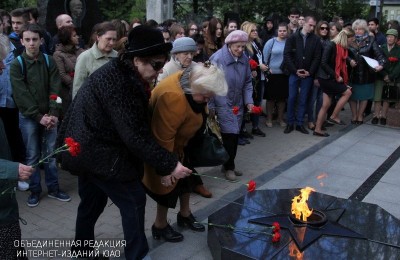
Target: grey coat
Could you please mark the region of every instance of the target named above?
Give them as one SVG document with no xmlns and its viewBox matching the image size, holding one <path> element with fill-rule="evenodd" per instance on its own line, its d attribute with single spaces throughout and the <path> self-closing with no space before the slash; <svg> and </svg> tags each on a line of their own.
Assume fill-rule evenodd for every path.
<svg viewBox="0 0 400 260">
<path fill-rule="evenodd" d="M 244 105 L 253 104 L 252 94 L 253 92 L 251 71 L 249 64 L 249 59 L 244 54 L 236 60 L 229 51 L 227 45 L 224 45 L 221 49 L 211 56 L 210 61 L 214 64 L 222 68 L 225 73 L 225 78 L 228 84 L 228 92 L 226 96 L 216 96 L 209 101 L 209 109 L 215 109 L 222 133 L 229 133 L 238 134 L 240 130 L 241 124 L 243 119 L 243 115 L 247 109 Z M 236 116 L 233 112 L 233 107 L 239 107 L 239 112 Z"/>
</svg>

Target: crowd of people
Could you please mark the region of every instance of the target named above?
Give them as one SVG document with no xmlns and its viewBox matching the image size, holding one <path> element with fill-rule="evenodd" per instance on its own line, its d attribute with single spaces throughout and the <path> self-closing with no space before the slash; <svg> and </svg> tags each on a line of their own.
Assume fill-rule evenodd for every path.
<svg viewBox="0 0 400 260">
<path fill-rule="evenodd" d="M 212 193 L 206 188 L 185 154 L 189 141 L 204 128 L 207 117 L 217 118 L 224 146 L 230 158 L 221 166 L 222 177 L 236 182 L 244 173 L 236 169 L 235 160 L 239 145 L 249 145 L 254 136 L 262 138 L 268 134 L 260 129 L 260 124 L 265 122 L 267 129 L 273 127 L 275 122 L 288 134 L 295 130 L 303 134 L 313 133 L 315 137 L 328 137 L 327 126 L 363 123 L 373 104 L 374 115 L 371 123 L 385 125 L 388 108 L 391 102 L 398 102 L 399 95 L 390 94 L 400 83 L 400 48 L 398 42 L 398 21 L 391 21 L 385 33 L 381 32 L 378 18 L 358 19 L 346 24 L 340 17 L 334 17 L 331 21 L 317 20 L 314 16 L 301 14 L 295 7 L 291 9 L 286 19 L 266 18 L 261 26 L 252 21 L 227 20 L 225 26 L 219 18 L 213 17 L 200 24 L 193 22 L 184 24 L 172 19 L 160 24 L 153 20 L 143 21 L 134 18 L 130 24 L 118 19 L 95 24 L 89 41 L 83 42 L 78 26 L 68 14 L 59 14 L 53 24 L 59 30 L 53 36 L 38 24 L 38 12 L 36 8 L 19 8 L 9 12 L 0 9 L 0 136 L 2 144 L 0 148 L 0 198 L 2 202 L 0 232 L 4 234 L 0 240 L 0 255 L 16 259 L 13 239 L 21 236 L 14 186 L 23 191 L 29 189 L 28 207 L 37 207 L 42 196 L 41 173 L 43 168 L 48 197 L 67 203 L 72 198 L 60 188 L 56 158 L 49 158 L 39 165 L 41 159 L 63 145 L 66 137 L 73 137 L 81 146 L 81 152 L 76 156 L 64 152 L 59 158 L 63 168 L 78 176 L 80 203 L 77 212 L 75 241 L 94 240 L 95 225 L 109 198 L 120 210 L 126 246 L 125 255 L 127 259 L 143 259 L 149 251 L 144 231 L 144 214 L 147 194 L 157 202 L 157 212 L 152 229 L 152 238 L 175 242 L 183 241 L 183 235 L 171 227 L 167 220 L 168 208 L 175 208 L 179 198 L 180 206 L 176 223 L 198 232 L 206 230 L 190 211 L 190 193 L 195 192 L 206 198 L 212 197 Z M 350 123 L 340 120 L 340 113 L 348 101 L 353 115 Z M 253 112 L 255 107 L 262 106 L 265 98 L 265 118 Z M 94 249 L 86 245 L 72 249 L 85 254 Z M 54 102 L 53 95 L 61 98 L 62 103 Z M 377 63 L 372 66 L 367 63 L 369 57 Z M 246 122 L 251 123 L 251 130 L 247 131 Z"/>
</svg>

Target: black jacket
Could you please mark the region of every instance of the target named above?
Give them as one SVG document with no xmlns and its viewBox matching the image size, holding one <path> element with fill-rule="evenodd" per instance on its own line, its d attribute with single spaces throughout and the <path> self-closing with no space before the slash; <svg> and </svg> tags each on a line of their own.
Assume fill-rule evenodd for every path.
<svg viewBox="0 0 400 260">
<path fill-rule="evenodd" d="M 336 74 L 335 75 L 335 70 L 336 58 L 335 60 L 336 54 L 336 45 L 334 42 L 328 41 L 324 47 L 324 52 L 323 50 L 320 66 L 317 73 L 316 77 L 323 79 L 330 79 L 335 80 Z"/>
<path fill-rule="evenodd" d="M 307 35 L 305 46 L 303 42 L 303 38 L 301 34 L 301 30 L 298 30 L 288 38 L 285 45 L 284 54 L 284 61 L 286 68 L 291 72 L 289 73 L 295 74 L 298 69 L 304 69 L 309 71 L 310 75 L 314 76 L 318 69 L 320 63 L 321 55 L 321 42 L 319 37 L 313 33 Z"/>
<path fill-rule="evenodd" d="M 166 175 L 173 171 L 178 161 L 177 157 L 163 148 L 156 142 L 151 133 L 148 116 L 148 97 L 141 79 L 134 70 L 116 59 L 114 59 L 93 73 L 85 82 L 73 101 L 63 121 L 57 142 L 61 146 L 65 137 L 71 137 L 81 145 L 81 153 L 74 158 L 67 152 L 62 153 L 62 164 L 64 168 L 74 174 L 94 174 L 106 179 L 111 178 L 126 180 L 141 179 L 144 171 L 143 161 L 151 165 L 162 175 Z"/>
<path fill-rule="evenodd" d="M 355 43 L 349 47 L 349 52 L 348 63 L 352 58 L 357 62 L 357 66 L 353 68 L 348 64 L 349 76 L 349 82 L 357 84 L 364 84 L 373 83 L 376 78 L 376 72 L 371 68 L 368 65 L 364 59 L 361 55 L 363 55 L 377 60 L 382 67 L 386 63 L 386 59 L 382 51 L 379 47 L 374 38 L 374 37 L 369 36 L 362 40 L 359 44 Z"/>
</svg>

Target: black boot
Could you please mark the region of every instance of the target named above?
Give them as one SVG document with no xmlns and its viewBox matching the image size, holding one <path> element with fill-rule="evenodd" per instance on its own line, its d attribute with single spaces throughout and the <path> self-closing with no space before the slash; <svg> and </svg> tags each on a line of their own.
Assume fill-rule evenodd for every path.
<svg viewBox="0 0 400 260">
<path fill-rule="evenodd" d="M 177 222 L 178 226 L 182 227 L 186 225 L 187 226 L 191 229 L 195 231 L 201 232 L 205 231 L 205 226 L 199 223 L 194 223 L 197 222 L 197 221 L 193 215 L 191 214 L 187 217 L 183 217 L 179 212 L 177 216 Z"/>
<path fill-rule="evenodd" d="M 170 242 L 178 242 L 182 241 L 184 237 L 183 236 L 182 234 L 176 231 L 175 231 L 168 223 L 166 227 L 161 229 L 157 228 L 153 225 L 152 228 L 152 235 L 155 240 L 160 240 L 162 237 L 165 241 Z"/>
</svg>

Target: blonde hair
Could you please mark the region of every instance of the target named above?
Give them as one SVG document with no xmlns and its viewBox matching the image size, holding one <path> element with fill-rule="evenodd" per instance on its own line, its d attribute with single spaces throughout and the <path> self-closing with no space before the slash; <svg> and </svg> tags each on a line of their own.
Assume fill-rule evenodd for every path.
<svg viewBox="0 0 400 260">
<path fill-rule="evenodd" d="M 1 60 L 5 59 L 9 52 L 10 52 L 11 48 L 9 39 L 6 35 L 2 34 L 0 34 L 0 58 Z"/>
<path fill-rule="evenodd" d="M 246 44 L 247 51 L 252 55 L 253 55 L 253 49 L 252 44 L 250 38 L 251 30 L 252 32 L 253 28 L 256 30 L 257 30 L 257 24 L 247 21 L 246 21 L 242 24 L 241 29 L 241 30 L 245 31 L 249 36 L 249 40 Z M 258 36 L 257 38 L 253 40 L 256 41 L 259 43 L 261 42 L 261 40 Z"/>
<path fill-rule="evenodd" d="M 193 95 L 193 93 L 199 93 L 199 94 L 207 92 L 211 92 L 216 95 L 223 96 L 227 95 L 228 87 L 223 70 L 212 64 L 205 64 L 207 65 L 199 64 L 195 64 L 192 68 L 189 78 L 190 82 L 190 91 Z"/>
<path fill-rule="evenodd" d="M 331 41 L 334 42 L 336 44 L 340 45 L 344 48 L 348 48 L 348 38 L 354 37 L 355 33 L 352 29 L 344 29 L 339 32 L 339 34 Z"/>
</svg>

